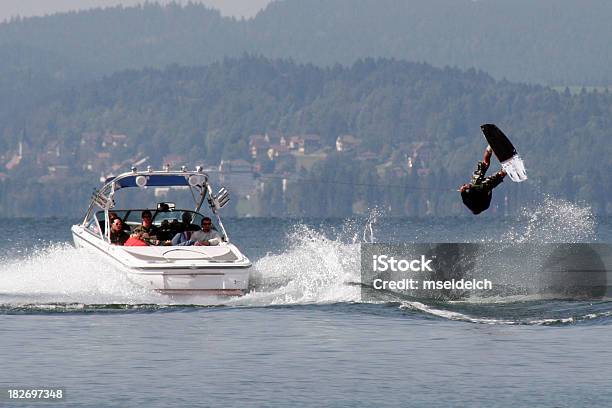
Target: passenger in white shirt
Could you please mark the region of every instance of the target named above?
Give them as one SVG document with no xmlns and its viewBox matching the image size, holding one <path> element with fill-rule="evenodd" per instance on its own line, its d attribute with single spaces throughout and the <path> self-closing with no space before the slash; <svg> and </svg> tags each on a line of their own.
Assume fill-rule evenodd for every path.
<svg viewBox="0 0 612 408">
<path fill-rule="evenodd" d="M 212 220 L 208 217 L 204 217 L 201 224 L 202 230 L 194 232 L 190 237 L 190 241 L 194 242 L 194 245 L 214 246 L 219 244 L 221 241 L 221 235 L 217 231 L 212 229 Z"/>
</svg>

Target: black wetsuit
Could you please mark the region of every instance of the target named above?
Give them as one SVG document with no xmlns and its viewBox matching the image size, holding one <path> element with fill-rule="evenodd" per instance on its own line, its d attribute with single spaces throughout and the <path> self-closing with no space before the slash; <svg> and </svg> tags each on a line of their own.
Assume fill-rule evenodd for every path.
<svg viewBox="0 0 612 408">
<path fill-rule="evenodd" d="M 472 186 L 461 193 L 463 202 L 474 214 L 478 214 L 489 208 L 492 197 L 492 190 L 500 184 L 503 180 L 504 176 L 498 173 L 489 177 L 485 177 L 488 166 L 483 162 L 478 162 L 477 168 L 473 174 L 471 182 Z"/>
</svg>

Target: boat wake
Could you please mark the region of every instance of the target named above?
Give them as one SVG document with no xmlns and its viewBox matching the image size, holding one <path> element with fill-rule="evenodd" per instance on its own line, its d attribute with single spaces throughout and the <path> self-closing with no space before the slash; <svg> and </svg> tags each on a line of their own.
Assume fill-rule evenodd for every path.
<svg viewBox="0 0 612 408">
<path fill-rule="evenodd" d="M 135 303 L 157 303 L 164 298 L 131 282 L 125 274 L 106 264 L 102 258 L 74 247 L 67 243 L 46 246 L 35 251 L 30 251 L 25 257 L 14 260 L 0 260 L 0 274 L 2 281 L 0 288 L 0 304 L 22 308 L 28 305 L 50 309 L 61 308 L 61 305 Z"/>
<path fill-rule="evenodd" d="M 554 325 L 593 321 L 612 322 L 612 303 L 608 298 L 595 301 L 565 301 L 542 295 L 507 293 L 496 293 L 490 297 L 471 297 L 456 301 L 449 299 L 415 299 L 392 292 L 386 292 L 373 301 L 362 301 L 362 287 L 360 279 L 360 243 L 376 241 L 376 236 L 385 237 L 385 232 L 378 230 L 376 223 L 381 214 L 376 210 L 365 223 L 347 221 L 333 231 L 315 228 L 300 224 L 293 227 L 286 237 L 284 248 L 277 253 L 269 253 L 254 262 L 250 291 L 245 296 L 234 298 L 169 296 L 152 292 L 132 283 L 126 274 L 114 269 L 100 257 L 67 244 L 48 245 L 19 259 L 0 259 L 0 313 L 151 311 L 181 308 L 193 309 L 215 307 L 307 307 L 336 304 L 339 308 L 359 305 L 359 311 L 375 310 L 415 317 L 485 324 L 520 325 Z M 578 242 L 594 240 L 595 222 L 590 210 L 567 202 L 547 198 L 537 210 L 524 212 L 512 229 L 490 241 L 510 244 L 530 242 Z"/>
<path fill-rule="evenodd" d="M 605 300 L 597 303 L 565 302 L 557 302 L 527 301 L 523 300 L 517 303 L 507 303 L 511 310 L 506 310 L 502 307 L 496 307 L 495 314 L 490 314 L 493 304 L 489 303 L 481 306 L 475 305 L 464 305 L 458 310 L 453 310 L 453 305 L 429 305 L 416 301 L 405 301 L 400 303 L 400 310 L 418 313 L 447 320 L 458 321 L 481 324 L 500 325 L 556 325 L 573 324 L 581 322 L 596 321 L 608 323 L 612 320 L 612 302 Z M 471 309 L 471 314 L 460 309 Z"/>
<path fill-rule="evenodd" d="M 0 312 L 54 311 L 145 310 L 169 307 L 208 307 L 212 306 L 255 307 L 281 305 L 325 304 L 360 301 L 359 270 L 359 239 L 361 235 L 356 224 L 347 222 L 336 232 L 341 238 L 331 239 L 313 229 L 302 225 L 296 225 L 287 237 L 288 247 L 277 254 L 268 254 L 254 263 L 249 294 L 235 298 L 207 296 L 169 296 L 150 291 L 132 282 L 126 274 L 107 263 L 103 257 L 65 243 L 45 246 L 29 250 L 28 254 L 17 259 L 0 259 L 0 274 L 2 281 L 0 288 Z"/>
<path fill-rule="evenodd" d="M 252 289 L 246 296 L 235 299 L 231 304 L 252 306 L 273 305 L 333 303 L 340 302 L 359 302 L 361 298 L 359 282 L 360 252 L 358 243 L 345 243 L 339 240 L 331 240 L 322 234 L 307 227 L 300 225 L 288 236 L 289 248 L 279 254 L 269 254 L 255 263 L 253 276 Z"/>
</svg>

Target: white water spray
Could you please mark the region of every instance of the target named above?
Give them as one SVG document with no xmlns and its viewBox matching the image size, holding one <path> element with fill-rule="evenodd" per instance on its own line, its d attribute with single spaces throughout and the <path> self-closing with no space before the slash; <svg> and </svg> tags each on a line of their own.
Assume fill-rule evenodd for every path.
<svg viewBox="0 0 612 408">
<path fill-rule="evenodd" d="M 83 250 L 77 249 L 68 244 L 56 244 L 44 248 L 22 259 L 0 261 L 0 275 L 2 279 L 0 286 L 0 303 L 13 305 L 69 303 L 103 304 L 122 303 L 158 303 L 161 297 L 131 282 L 126 275 L 110 266 L 99 257 Z"/>
<path fill-rule="evenodd" d="M 266 256 L 255 263 L 255 271 L 252 277 L 255 287 L 253 291 L 245 296 L 234 301 L 235 304 L 248 305 L 309 304 L 360 301 L 360 256 L 359 243 L 345 243 L 340 240 L 331 240 L 323 234 L 301 225 L 288 235 L 289 248 L 281 254 Z"/>
<path fill-rule="evenodd" d="M 502 238 L 502 242 L 517 243 L 531 242 L 546 243 L 568 243 L 591 242 L 596 239 L 595 234 L 595 220 L 591 208 L 587 206 L 580 206 L 563 199 L 556 199 L 546 195 L 541 204 L 534 208 L 525 208 L 521 211 L 518 221 Z"/>
</svg>

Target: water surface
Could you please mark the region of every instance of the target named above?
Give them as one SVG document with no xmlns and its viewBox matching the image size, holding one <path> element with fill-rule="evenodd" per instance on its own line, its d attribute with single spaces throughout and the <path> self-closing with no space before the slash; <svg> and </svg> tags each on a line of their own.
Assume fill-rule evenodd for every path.
<svg viewBox="0 0 612 408">
<path fill-rule="evenodd" d="M 66 400 L 57 406 L 416 406 L 481 406 L 485 407 L 610 405 L 612 397 L 609 381 L 612 376 L 612 302 L 607 298 L 571 300 L 532 295 L 500 294 L 490 298 L 420 299 L 391 294 L 383 301 L 362 302 L 359 271 L 359 242 L 612 242 L 612 219 L 593 217 L 587 208 L 561 201 L 549 200 L 518 218 L 389 219 L 374 211 L 369 217 L 339 220 L 229 219 L 225 224 L 233 240 L 254 262 L 251 293 L 241 298 L 174 298 L 149 292 L 131 283 L 128 277 L 108 266 L 101 257 L 72 248 L 68 227 L 79 219 L 1 220 L 7 238 L 0 242 L 0 362 L 0 387 L 59 386 L 66 389 Z"/>
</svg>

